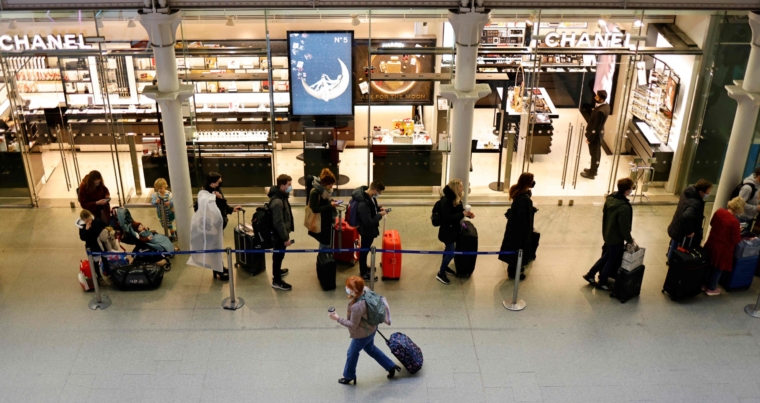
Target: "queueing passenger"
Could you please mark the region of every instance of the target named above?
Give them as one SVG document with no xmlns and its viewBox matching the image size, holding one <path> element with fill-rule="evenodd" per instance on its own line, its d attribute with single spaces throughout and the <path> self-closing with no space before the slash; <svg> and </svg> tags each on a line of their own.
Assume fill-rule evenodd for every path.
<svg viewBox="0 0 760 403">
<path fill-rule="evenodd" d="M 536 185 L 533 173 L 526 172 L 521 174 L 517 183 L 510 188 L 509 193 L 512 204 L 505 214 L 507 222 L 500 251 L 514 251 L 523 250 L 523 266 L 526 261 L 535 259 L 535 253 L 533 241 L 534 217 L 536 210 L 533 206 L 531 189 Z M 508 264 L 508 278 L 514 279 L 517 272 L 517 254 L 501 254 L 498 258 Z M 522 266 L 520 272 L 520 280 L 525 279 Z"/>
<path fill-rule="evenodd" d="M 365 294 L 365 283 L 360 277 L 352 276 L 346 280 L 346 292 L 350 299 L 348 306 L 347 318 L 342 318 L 335 312 L 328 313 L 331 319 L 348 328 L 351 340 L 344 369 L 343 377 L 337 382 L 348 385 L 352 382 L 356 385 L 356 368 L 360 352 L 363 350 L 388 372 L 387 378 L 392 379 L 401 369 L 378 348 L 373 344 L 377 326 L 372 326 L 367 323 L 368 315 L 367 305 Z"/>
<path fill-rule="evenodd" d="M 440 216 L 441 224 L 438 231 L 438 239 L 445 245 L 444 252 L 455 252 L 456 242 L 460 235 L 462 228 L 461 223 L 464 217 L 475 218 L 474 212 L 466 211 L 462 203 L 462 198 L 464 194 L 463 182 L 459 179 L 452 179 L 447 186 L 443 189 L 443 193 L 440 203 Z M 447 286 L 451 283 L 446 274 L 457 275 L 454 271 L 449 268 L 449 265 L 454 258 L 454 254 L 443 254 L 442 261 L 436 279 Z"/>
<path fill-rule="evenodd" d="M 362 186 L 354 190 L 351 198 L 357 202 L 357 215 L 359 224 L 358 231 L 361 239 L 360 244 L 361 249 L 370 249 L 375 239 L 379 236 L 379 223 L 387 213 L 383 207 L 379 206 L 377 199 L 385 189 L 383 183 L 378 180 L 374 180 L 369 187 Z M 361 277 L 366 282 L 370 282 L 370 270 L 367 263 L 369 251 L 361 251 L 359 260 Z M 377 277 L 373 280 L 377 282 Z"/>
<path fill-rule="evenodd" d="M 718 288 L 718 282 L 723 272 L 730 272 L 732 268 L 735 247 L 742 241 L 741 235 L 740 222 L 736 216 L 745 211 L 745 203 L 743 197 L 737 197 L 729 201 L 728 205 L 728 209 L 721 208 L 716 211 L 710 222 L 711 227 L 708 239 L 704 247 L 710 258 L 710 263 L 712 267 L 707 283 L 704 289 L 705 294 L 709 296 L 717 296 L 722 292 Z"/>
<path fill-rule="evenodd" d="M 671 241 L 667 256 L 670 261 L 671 254 L 685 238 L 691 238 L 690 242 L 686 241 L 686 246 L 699 246 L 702 242 L 705 201 L 711 192 L 712 185 L 708 180 L 700 179 L 695 185 L 687 187 L 681 194 L 673 219 L 668 227 L 668 231 Z"/>
<path fill-rule="evenodd" d="M 101 174 L 98 170 L 93 170 L 84 177 L 78 189 L 78 200 L 82 208 L 89 211 L 97 218 L 108 224 L 110 220 L 110 192 L 107 187 L 103 184 L 103 179 Z"/>
<path fill-rule="evenodd" d="M 737 217 L 741 223 L 747 223 L 747 230 L 752 230 L 752 223 L 757 215 L 758 211 L 758 205 L 760 194 L 759 190 L 760 188 L 760 167 L 757 167 L 753 174 L 752 174 L 743 180 L 738 196 L 742 198 L 745 202 L 744 210 Z"/>
<path fill-rule="evenodd" d="M 79 220 L 76 223 L 79 229 L 79 239 L 85 242 L 85 247 L 92 252 L 116 252 L 109 239 L 109 234 L 106 223 L 92 214 L 89 210 L 80 210 Z M 108 279 L 106 275 L 109 271 L 107 259 L 103 259 L 103 277 L 97 268 L 91 268 L 91 271 L 95 272 L 101 283 L 108 286 Z M 100 262 L 102 257 L 94 255 L 93 262 Z"/>
<path fill-rule="evenodd" d="M 602 232 L 604 243 L 601 257 L 583 278 L 592 285 L 604 291 L 611 291 L 608 281 L 610 275 L 621 266 L 624 253 L 624 243 L 635 243 L 631 235 L 633 213 L 631 204 L 627 198 L 632 192 L 634 184 L 632 179 L 624 178 L 617 181 L 617 187 L 618 191 L 607 196 L 603 209 L 603 219 Z M 599 272 L 599 278 L 598 282 L 594 279 Z"/>
<path fill-rule="evenodd" d="M 328 168 L 324 168 L 321 172 L 319 178 L 315 178 L 308 199 L 309 208 L 316 214 L 320 214 L 321 218 L 321 233 L 316 233 L 309 231 L 308 234 L 318 241 L 320 249 L 330 249 L 332 244 L 332 226 L 337 216 L 337 212 L 336 207 L 340 204 L 331 199 L 333 188 L 336 182 L 336 177 Z"/>
<path fill-rule="evenodd" d="M 176 230 L 174 206 L 172 198 L 172 194 L 168 189 L 168 182 L 163 178 L 158 178 L 154 183 L 154 191 L 151 196 L 151 204 L 155 206 L 158 218 L 164 228 L 168 231 L 170 239 L 175 242 L 176 238 Z M 162 213 L 166 221 L 165 223 L 162 217 Z"/>
<path fill-rule="evenodd" d="M 276 185 L 271 187 L 268 194 L 274 232 L 274 250 L 283 250 L 292 244 L 289 233 L 294 232 L 294 227 L 293 216 L 289 200 L 289 196 L 292 190 L 292 178 L 286 174 L 282 174 L 277 177 Z M 293 287 L 281 279 L 288 274 L 289 269 L 282 269 L 282 263 L 285 257 L 285 253 L 272 253 L 273 269 L 272 271 L 273 275 L 272 288 L 285 291 L 291 291 Z"/>
<path fill-rule="evenodd" d="M 222 189 L 222 183 L 223 183 L 221 174 L 214 172 L 209 172 L 207 175 L 205 188 L 203 189 L 216 196 L 216 204 L 222 214 L 223 222 L 223 228 L 226 228 L 228 221 L 228 216 L 234 212 L 238 212 L 243 208 L 239 205 L 234 207 L 229 206 L 227 199 L 224 196 Z M 197 203 L 194 206 L 196 212 L 198 208 Z"/>
</svg>

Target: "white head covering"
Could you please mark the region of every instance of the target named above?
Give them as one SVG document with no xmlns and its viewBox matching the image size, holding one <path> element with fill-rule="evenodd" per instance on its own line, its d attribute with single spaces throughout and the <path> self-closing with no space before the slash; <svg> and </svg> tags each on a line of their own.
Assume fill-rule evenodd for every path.
<svg viewBox="0 0 760 403">
<path fill-rule="evenodd" d="M 216 204 L 216 196 L 205 190 L 201 190 L 198 195 L 198 209 L 193 216 L 191 222 L 190 245 L 191 250 L 214 250 L 223 249 L 223 218 L 219 209 Z M 218 272 L 222 272 L 223 268 L 222 253 L 215 253 L 211 254 L 191 254 L 187 264 L 211 269 Z"/>
</svg>

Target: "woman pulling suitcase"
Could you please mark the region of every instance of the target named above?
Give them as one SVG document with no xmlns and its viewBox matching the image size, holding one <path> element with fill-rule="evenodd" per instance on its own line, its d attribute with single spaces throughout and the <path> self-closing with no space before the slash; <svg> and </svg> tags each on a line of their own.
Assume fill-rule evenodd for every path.
<svg viewBox="0 0 760 403">
<path fill-rule="evenodd" d="M 367 321 L 370 320 L 365 293 L 365 284 L 363 278 L 356 276 L 351 276 L 346 281 L 346 292 L 350 298 L 347 318 L 341 318 L 333 309 L 329 314 L 329 318 L 348 328 L 350 336 L 352 340 L 347 353 L 347 359 L 344 370 L 343 376 L 338 382 L 342 384 L 349 384 L 353 382 L 356 386 L 356 368 L 360 352 L 363 350 L 380 364 L 388 373 L 387 378 L 394 378 L 396 373 L 402 370 L 378 348 L 374 344 L 374 339 L 377 329 L 377 325 L 372 325 Z"/>
</svg>

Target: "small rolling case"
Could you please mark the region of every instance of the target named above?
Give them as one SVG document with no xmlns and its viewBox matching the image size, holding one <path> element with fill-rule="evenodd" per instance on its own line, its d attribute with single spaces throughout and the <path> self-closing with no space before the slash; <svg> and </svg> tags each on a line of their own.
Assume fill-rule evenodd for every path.
<svg viewBox="0 0 760 403">
<path fill-rule="evenodd" d="M 414 374 L 422 368 L 423 362 L 423 356 L 420 348 L 406 335 L 398 332 L 392 334 L 388 340 L 378 329 L 377 333 L 386 341 L 386 343 L 393 354 L 407 370 L 410 374 Z"/>
<path fill-rule="evenodd" d="M 456 243 L 456 252 L 478 252 L 478 235 L 477 230 L 472 222 L 468 221 L 462 221 L 463 228 Z M 475 268 L 477 259 L 477 255 L 455 255 L 454 260 L 456 269 L 457 277 L 468 278 L 471 276 Z"/>
<path fill-rule="evenodd" d="M 624 303 L 630 299 L 640 295 L 641 288 L 645 267 L 644 265 L 640 265 L 632 270 L 628 270 L 622 267 L 618 269 L 615 279 L 613 290 L 610 297 L 617 298 L 622 303 Z"/>
<path fill-rule="evenodd" d="M 683 244 L 673 251 L 669 264 L 669 268 L 666 277 L 662 292 L 667 292 L 670 296 L 671 300 L 677 300 L 692 297 L 701 293 L 701 288 L 706 277 L 707 265 L 707 259 L 701 247 L 687 248 L 685 238 Z"/>
<path fill-rule="evenodd" d="M 234 242 L 236 250 L 247 250 L 262 249 L 254 234 L 252 226 L 245 223 L 245 212 L 243 209 L 243 222 L 240 221 L 240 214 L 238 211 L 238 223 L 234 230 Z M 265 253 L 249 253 L 235 252 L 235 262 L 236 266 L 242 268 L 251 275 L 255 275 L 265 271 L 266 268 Z"/>
<path fill-rule="evenodd" d="M 393 253 L 383 252 L 381 258 L 382 264 L 383 280 L 399 280 L 401 275 L 402 253 Z M 385 250 L 401 250 L 401 241 L 399 232 L 396 230 L 385 230 L 385 219 L 384 217 L 382 247 Z"/>
<path fill-rule="evenodd" d="M 328 291 L 336 289 L 336 263 L 332 253 L 319 252 L 317 256 L 316 270 L 318 279 L 323 290 Z"/>
<path fill-rule="evenodd" d="M 333 236 L 333 247 L 340 249 L 359 249 L 359 236 L 357 228 L 350 226 L 346 220 L 343 220 L 343 213 L 342 208 L 338 210 L 339 215 L 336 219 L 335 230 Z M 334 254 L 334 258 L 336 262 L 341 262 L 353 265 L 359 260 L 359 252 L 339 252 Z"/>
</svg>

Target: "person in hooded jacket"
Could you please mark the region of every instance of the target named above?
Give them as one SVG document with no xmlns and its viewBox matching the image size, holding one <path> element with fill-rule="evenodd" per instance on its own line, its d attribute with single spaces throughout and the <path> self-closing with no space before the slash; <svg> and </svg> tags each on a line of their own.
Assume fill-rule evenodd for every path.
<svg viewBox="0 0 760 403">
<path fill-rule="evenodd" d="M 704 247 L 710 258 L 710 262 L 712 269 L 706 285 L 703 289 L 706 295 L 711 296 L 715 296 L 720 295 L 721 291 L 718 287 L 718 282 L 723 272 L 731 272 L 733 268 L 734 252 L 735 248 L 742 241 L 741 232 L 740 221 L 737 216 L 745 212 L 745 201 L 740 195 L 729 201 L 726 209 L 721 208 L 717 210 L 711 219 L 710 223 L 711 227 L 709 235 Z"/>
<path fill-rule="evenodd" d="M 354 190 L 351 198 L 357 202 L 357 214 L 359 223 L 358 232 L 360 236 L 360 249 L 370 249 L 375 239 L 380 235 L 379 228 L 379 223 L 387 213 L 385 209 L 378 204 L 376 199 L 381 195 L 385 188 L 382 182 L 375 180 L 368 186 L 362 186 Z M 370 270 L 367 264 L 368 251 L 361 251 L 359 260 L 360 266 L 360 274 L 365 282 L 370 281 Z M 377 277 L 373 280 L 377 281 Z"/>
<path fill-rule="evenodd" d="M 449 183 L 443 190 L 443 195 L 440 201 L 440 216 L 441 224 L 438 231 L 438 239 L 445 245 L 444 252 L 454 252 L 456 248 L 456 244 L 461 232 L 461 222 L 465 217 L 474 218 L 475 214 L 469 211 L 466 212 L 462 203 L 462 197 L 464 193 L 464 187 L 461 179 L 452 179 Z M 453 254 L 443 254 L 442 261 L 436 279 L 447 286 L 451 283 L 446 274 L 456 275 L 456 273 L 448 267 L 454 256 Z"/>
<path fill-rule="evenodd" d="M 308 202 L 309 208 L 316 214 L 320 214 L 321 218 L 321 233 L 316 233 L 309 231 L 308 234 L 318 241 L 320 249 L 330 249 L 332 244 L 332 226 L 337 216 L 337 212 L 336 207 L 340 204 L 331 199 L 333 188 L 336 182 L 336 177 L 328 168 L 324 168 L 320 174 L 319 178 L 314 179 L 311 192 L 310 192 Z"/>
<path fill-rule="evenodd" d="M 276 185 L 271 187 L 268 193 L 268 197 L 270 198 L 269 207 L 271 211 L 274 231 L 273 250 L 283 250 L 292 244 L 289 233 L 294 232 L 293 216 L 289 200 L 289 196 L 292 189 L 292 178 L 288 175 L 282 174 L 277 177 Z M 288 274 L 289 270 L 281 268 L 285 255 L 284 253 L 272 253 L 273 269 L 273 275 L 272 288 L 285 291 L 292 291 L 292 286 L 282 280 L 282 276 Z"/>
<path fill-rule="evenodd" d="M 704 217 L 705 199 L 709 196 L 712 186 L 710 182 L 701 178 L 694 186 L 690 186 L 685 189 L 681 195 L 673 218 L 668 228 L 668 234 L 671 239 L 670 247 L 667 256 L 670 261 L 672 251 L 676 249 L 680 243 L 684 242 L 685 238 L 690 238 L 690 241 L 686 241 L 686 246 L 692 245 L 698 247 L 701 243 L 703 232 L 702 228 Z"/>
<path fill-rule="evenodd" d="M 632 207 L 627 197 L 632 191 L 634 184 L 632 179 L 624 178 L 617 181 L 618 191 L 607 196 L 603 209 L 603 224 L 602 228 L 604 243 L 601 257 L 583 277 L 589 283 L 604 291 L 611 291 L 608 281 L 610 274 L 621 266 L 624 253 L 624 242 L 633 243 L 634 241 L 631 235 L 632 225 Z M 596 273 L 599 273 L 599 282 L 595 281 Z"/>
<path fill-rule="evenodd" d="M 512 205 L 505 214 L 507 222 L 500 251 L 516 251 L 523 249 L 523 265 L 530 260 L 535 259 L 533 248 L 534 215 L 537 210 L 533 206 L 531 189 L 536 185 L 533 173 L 526 172 L 521 174 L 517 183 L 510 188 L 509 194 L 512 201 Z M 501 254 L 498 258 L 508 264 L 508 277 L 514 279 L 517 272 L 517 254 Z M 525 276 L 521 271 L 520 277 L 521 281 Z"/>
</svg>

